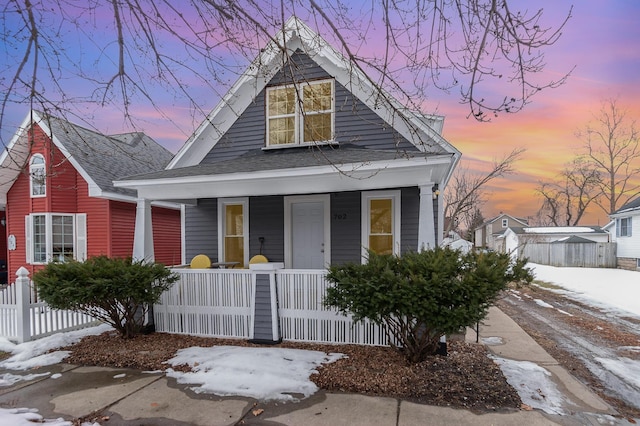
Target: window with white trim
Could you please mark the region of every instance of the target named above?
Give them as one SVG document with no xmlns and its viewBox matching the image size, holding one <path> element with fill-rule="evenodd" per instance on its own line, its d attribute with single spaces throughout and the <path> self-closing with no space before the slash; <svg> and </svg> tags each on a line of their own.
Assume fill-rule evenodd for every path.
<svg viewBox="0 0 640 426">
<path fill-rule="evenodd" d="M 26 249 L 26 261 L 30 264 L 45 264 L 52 261 L 86 260 L 86 214 L 33 213 L 25 217 Z"/>
<path fill-rule="evenodd" d="M 400 191 L 396 190 L 394 191 L 386 191 L 362 192 L 362 236 L 363 258 L 366 258 L 367 248 L 378 254 L 399 254 L 400 244 Z"/>
<path fill-rule="evenodd" d="M 30 191 L 31 197 L 42 197 L 46 196 L 46 170 L 44 157 L 40 154 L 34 154 L 31 158 L 29 166 L 30 186 Z"/>
<path fill-rule="evenodd" d="M 299 145 L 332 141 L 334 133 L 334 80 L 321 80 L 298 85 L 288 85 L 268 88 L 266 101 L 267 137 L 266 143 L 268 147 Z"/>
<path fill-rule="evenodd" d="M 244 267 L 248 265 L 249 258 L 248 235 L 249 231 L 248 216 L 248 198 L 240 198 L 236 199 L 218 199 L 218 231 L 219 262 L 237 262 L 239 267 Z"/>
<path fill-rule="evenodd" d="M 507 228 L 508 226 L 508 219 L 502 219 L 502 228 Z"/>
<path fill-rule="evenodd" d="M 620 218 L 616 219 L 616 236 L 621 237 L 628 237 L 632 236 L 632 220 L 631 216 L 626 218 Z"/>
</svg>

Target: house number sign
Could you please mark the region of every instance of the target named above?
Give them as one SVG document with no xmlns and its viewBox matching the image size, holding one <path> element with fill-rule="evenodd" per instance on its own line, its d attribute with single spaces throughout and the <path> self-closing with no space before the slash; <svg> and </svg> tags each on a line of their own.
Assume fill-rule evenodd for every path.
<svg viewBox="0 0 640 426">
<path fill-rule="evenodd" d="M 9 235 L 7 241 L 7 246 L 8 250 L 16 250 L 16 237 L 13 235 Z"/>
<path fill-rule="evenodd" d="M 347 220 L 347 213 L 334 213 L 333 218 L 335 220 Z"/>
</svg>

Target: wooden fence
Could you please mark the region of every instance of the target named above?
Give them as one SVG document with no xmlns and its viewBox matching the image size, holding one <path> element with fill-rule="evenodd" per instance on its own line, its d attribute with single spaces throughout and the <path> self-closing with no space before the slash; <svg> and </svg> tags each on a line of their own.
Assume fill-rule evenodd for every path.
<svg viewBox="0 0 640 426">
<path fill-rule="evenodd" d="M 52 309 L 43 301 L 38 301 L 34 285 L 29 278 L 29 274 L 27 268 L 21 267 L 17 272 L 17 278 L 15 282 L 0 291 L 0 336 L 20 343 L 51 335 L 55 333 L 75 330 L 99 324 L 95 318 L 81 313 L 65 310 Z"/>
<path fill-rule="evenodd" d="M 546 265 L 566 267 L 614 268 L 617 266 L 616 249 L 616 243 L 526 243 L 520 251 L 521 256 L 528 258 L 530 262 Z"/>
</svg>

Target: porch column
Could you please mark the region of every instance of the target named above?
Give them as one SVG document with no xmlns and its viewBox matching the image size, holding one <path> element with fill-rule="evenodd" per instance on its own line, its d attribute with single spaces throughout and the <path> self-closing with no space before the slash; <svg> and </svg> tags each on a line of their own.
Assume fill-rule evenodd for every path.
<svg viewBox="0 0 640 426">
<path fill-rule="evenodd" d="M 420 187 L 419 217 L 418 230 L 418 245 L 417 250 L 421 251 L 424 249 L 434 248 L 436 245 L 436 231 L 434 227 L 434 198 L 433 185 L 425 185 Z"/>
<path fill-rule="evenodd" d="M 147 262 L 154 262 L 155 258 L 154 254 L 153 239 L 152 217 L 151 210 L 151 201 L 147 199 L 138 199 L 137 203 L 133 251 L 133 260 L 143 260 Z"/>
<path fill-rule="evenodd" d="M 277 303 L 276 270 L 284 268 L 284 263 L 273 262 L 271 263 L 250 264 L 250 270 L 252 271 L 254 288 L 254 305 L 253 330 L 251 342 L 263 344 L 274 344 L 279 343 L 282 339 L 280 331 L 280 327 Z"/>
</svg>

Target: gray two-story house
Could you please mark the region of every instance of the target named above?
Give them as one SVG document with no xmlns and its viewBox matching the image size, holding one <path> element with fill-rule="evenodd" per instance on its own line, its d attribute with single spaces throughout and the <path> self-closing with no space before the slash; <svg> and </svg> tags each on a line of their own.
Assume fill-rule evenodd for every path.
<svg viewBox="0 0 640 426">
<path fill-rule="evenodd" d="M 137 257 L 150 257 L 151 224 L 146 215 L 151 201 L 176 200 L 184 203 L 183 228 L 184 264 L 197 254 L 205 254 L 217 262 L 237 262 L 238 266 L 247 266 L 251 257 L 261 253 L 270 261 L 283 262 L 286 268 L 321 269 L 330 264 L 362 260 L 368 248 L 380 253 L 394 253 L 436 246 L 442 233 L 443 216 L 442 193 L 461 154 L 441 136 L 443 118 L 409 111 L 387 93 L 381 90 L 358 68 L 294 16 L 254 61 L 176 155 L 164 171 L 131 177 L 117 182 L 115 186 L 136 189 L 139 197 L 137 229 Z"/>
</svg>

